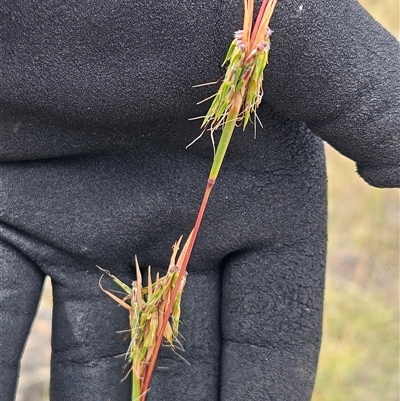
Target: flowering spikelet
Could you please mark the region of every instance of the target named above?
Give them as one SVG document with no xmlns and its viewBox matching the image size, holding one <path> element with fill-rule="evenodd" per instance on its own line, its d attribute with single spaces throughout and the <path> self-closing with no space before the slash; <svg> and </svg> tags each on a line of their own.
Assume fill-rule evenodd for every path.
<svg viewBox="0 0 400 401">
<path fill-rule="evenodd" d="M 243 29 L 235 32 L 233 40 L 222 65 L 227 65 L 225 76 L 201 125 L 203 132 L 208 129 L 212 133 L 216 130 L 225 126 L 229 113 L 236 95 L 241 95 L 241 109 L 237 120 L 243 122 L 243 129 L 245 128 L 252 114 L 255 114 L 256 110 L 260 104 L 263 94 L 262 84 L 263 78 L 263 72 L 268 62 L 268 55 L 270 47 L 270 36 L 272 32 L 268 26 L 269 21 L 277 1 L 273 0 L 264 3 L 251 35 L 250 36 L 253 14 L 253 0 L 244 0 L 244 7 L 245 12 Z"/>
<path fill-rule="evenodd" d="M 176 285 L 179 274 L 179 268 L 176 261 L 177 254 L 181 240 L 181 238 L 173 245 L 173 251 L 167 273 L 161 278 L 157 275 L 156 280 L 152 283 L 150 266 L 148 270 L 148 285 L 143 288 L 142 277 L 137 259 L 135 257 L 136 271 L 136 279 L 130 287 L 106 270 L 100 269 L 109 276 L 127 295 L 122 299 L 100 286 L 102 290 L 119 304 L 129 310 L 130 329 L 131 337 L 129 346 L 126 356 L 131 368 L 133 379 L 133 386 L 137 386 L 137 399 L 139 400 L 143 395 L 142 383 L 149 363 L 152 357 L 156 342 L 159 336 L 163 336 L 166 341 L 173 347 L 179 333 L 180 305 L 182 292 L 186 282 L 186 274 L 180 285 L 177 296 L 173 303 L 171 316 L 162 334 L 161 329 L 165 313 L 171 300 L 171 293 Z"/>
</svg>

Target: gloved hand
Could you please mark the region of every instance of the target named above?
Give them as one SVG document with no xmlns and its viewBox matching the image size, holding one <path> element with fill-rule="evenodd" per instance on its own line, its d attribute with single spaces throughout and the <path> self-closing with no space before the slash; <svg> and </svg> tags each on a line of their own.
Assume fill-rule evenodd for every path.
<svg viewBox="0 0 400 401">
<path fill-rule="evenodd" d="M 134 279 L 133 259 L 136 253 L 143 269 L 151 264 L 154 272 L 166 270 L 173 242 L 192 228 L 212 158 L 212 143 L 205 137 L 186 150 L 185 146 L 199 134 L 199 123 L 186 119 L 204 113 L 206 105 L 195 107 L 195 102 L 215 92 L 213 87 L 191 88 L 195 84 L 212 81 L 222 75 L 220 65 L 235 29 L 241 28 L 242 2 L 140 2 L 124 1 L 54 2 L 26 0 L 21 4 L 6 0 L 4 7 L 4 44 L 0 163 L 2 182 L 1 208 L 0 323 L 0 400 L 13 400 L 20 356 L 36 309 L 45 275 L 51 276 L 54 298 L 51 400 L 130 400 L 130 380 L 120 381 L 126 372 L 123 368 L 128 336 L 117 332 L 128 328 L 127 313 L 99 290 L 99 264 L 126 282 Z M 235 134 L 212 197 L 188 270 L 189 274 L 183 297 L 181 327 L 186 364 L 168 348 L 162 349 L 148 400 L 308 400 L 312 391 L 320 345 L 326 237 L 326 181 L 322 142 L 314 133 L 357 162 L 359 174 L 375 186 L 399 186 L 398 46 L 395 40 L 374 22 L 353 0 L 341 2 L 280 0 L 272 20 L 272 48 L 266 73 L 264 102 L 257 113 L 264 127 L 258 127 L 256 140 L 251 128 Z"/>
</svg>

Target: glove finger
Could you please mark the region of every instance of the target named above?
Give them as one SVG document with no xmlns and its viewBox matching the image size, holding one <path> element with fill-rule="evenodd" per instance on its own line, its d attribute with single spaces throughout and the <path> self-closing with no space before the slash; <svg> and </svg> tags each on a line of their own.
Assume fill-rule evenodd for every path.
<svg viewBox="0 0 400 401">
<path fill-rule="evenodd" d="M 128 347 L 127 336 L 116 332 L 128 329 L 127 312 L 104 294 L 97 290 L 99 274 L 79 274 L 74 282 L 63 283 L 53 281 L 54 296 L 53 341 L 51 392 L 53 400 L 74 399 L 84 399 L 88 400 L 109 399 L 130 400 L 130 379 L 120 382 L 128 370 L 123 357 L 116 357 L 125 353 Z M 152 382 L 148 399 L 153 401 L 166 399 L 185 400 L 189 398 L 209 400 L 217 400 L 219 392 L 219 309 L 220 282 L 216 273 L 190 273 L 182 302 L 182 313 L 180 329 L 182 344 L 186 351 L 179 350 L 179 344 L 175 353 L 167 347 L 162 348 Z M 92 294 L 88 294 L 89 288 Z"/>
<path fill-rule="evenodd" d="M 22 351 L 33 320 L 40 297 L 44 279 L 44 275 L 39 270 L 36 265 L 15 247 L 6 242 L 0 242 L 0 300 L 1 308 L 0 331 L 0 399 L 3 401 L 13 401 L 19 370 L 19 364 Z"/>
<path fill-rule="evenodd" d="M 358 163 L 359 171 L 367 181 L 376 186 L 399 186 L 400 169 L 399 164 L 400 141 L 398 126 L 400 119 L 400 100 L 398 42 L 390 35 L 355 1 L 331 2 L 309 0 L 300 4 L 295 1 L 286 1 L 278 4 L 271 26 L 276 30 L 272 40 L 271 59 L 265 75 L 265 99 L 273 107 L 289 117 L 306 122 L 313 132 L 321 137 L 341 152 Z"/>
<path fill-rule="evenodd" d="M 69 271 L 67 275 L 63 271 L 52 276 L 53 295 L 53 320 L 52 343 L 51 378 L 51 397 L 52 401 L 75 400 L 129 400 L 130 390 L 130 380 L 121 381 L 128 371 L 125 365 L 124 355 L 128 346 L 129 333 L 117 333 L 129 329 L 128 320 L 128 315 L 124 309 L 120 307 L 103 293 L 99 287 L 100 273 L 95 266 L 86 266 L 71 265 L 71 260 L 59 260 Z"/>
<path fill-rule="evenodd" d="M 308 254 L 306 249 L 286 244 L 278 248 L 244 253 L 235 256 L 225 266 L 223 279 L 222 322 L 223 343 L 222 347 L 221 400 L 232 401 L 245 399 L 260 400 L 305 400 L 310 399 L 313 387 L 320 345 L 324 273 L 324 254 Z"/>
<path fill-rule="evenodd" d="M 177 355 L 165 346 L 161 351 L 157 365 L 151 385 L 151 390 L 148 397 L 149 401 L 159 401 L 172 400 L 181 401 L 194 400 L 215 401 L 219 400 L 219 374 L 220 352 L 220 269 L 215 269 L 199 272 L 192 268 L 188 276 L 182 300 L 182 313 L 180 329 L 181 335 L 181 341 L 185 350 L 183 353 L 178 347 L 176 351 Z"/>
</svg>

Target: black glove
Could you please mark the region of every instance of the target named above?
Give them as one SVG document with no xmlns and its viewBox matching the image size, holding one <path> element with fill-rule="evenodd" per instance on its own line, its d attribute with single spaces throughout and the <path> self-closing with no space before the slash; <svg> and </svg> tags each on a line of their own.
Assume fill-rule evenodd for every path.
<svg viewBox="0 0 400 401">
<path fill-rule="evenodd" d="M 1 102 L 2 109 L 0 150 L 2 186 L 0 298 L 0 400 L 12 401 L 22 349 L 36 309 L 45 275 L 51 276 L 54 298 L 51 400 L 119 401 L 130 400 L 130 381 L 119 382 L 126 372 L 122 355 L 127 349 L 128 335 L 116 333 L 128 328 L 127 313 L 99 290 L 99 265 L 129 283 L 134 277 L 133 260 L 136 253 L 142 267 L 165 272 L 174 240 L 191 231 L 213 157 L 211 141 L 205 137 L 186 150 L 185 146 L 199 134 L 199 123 L 186 119 L 204 113 L 207 106 L 194 104 L 215 91 L 217 87 L 190 88 L 196 84 L 213 81 L 223 74 L 220 66 L 234 31 L 241 28 L 242 2 L 134 2 L 130 1 L 56 2 L 6 0 L 3 6 L 4 51 Z M 315 133 L 357 162 L 360 174 L 374 186 L 400 186 L 399 162 L 398 45 L 353 1 L 337 2 L 280 0 L 272 21 L 272 48 L 266 73 L 264 103 L 257 112 L 264 128 L 258 127 L 255 141 L 252 129 L 235 133 L 206 215 L 188 270 L 189 274 L 183 298 L 181 330 L 187 365 L 167 347 L 162 350 L 148 400 L 308 400 L 312 391 L 320 345 L 326 235 L 326 181 L 322 142 Z"/>
</svg>

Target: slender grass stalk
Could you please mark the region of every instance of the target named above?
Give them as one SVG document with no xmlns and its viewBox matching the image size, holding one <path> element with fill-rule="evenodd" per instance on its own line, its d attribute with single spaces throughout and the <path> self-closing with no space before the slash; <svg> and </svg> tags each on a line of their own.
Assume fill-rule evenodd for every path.
<svg viewBox="0 0 400 401">
<path fill-rule="evenodd" d="M 244 0 L 244 24 L 242 33 L 236 33 L 224 63 L 231 61 L 220 88 L 203 122 L 202 127 L 209 127 L 212 135 L 216 129 L 222 127 L 222 133 L 214 157 L 202 202 L 196 220 L 195 225 L 190 237 L 187 250 L 184 254 L 178 278 L 178 282 L 183 279 L 197 236 L 211 192 L 219 173 L 234 130 L 238 121 L 244 120 L 244 128 L 249 120 L 250 113 L 255 111 L 260 103 L 263 94 L 262 90 L 263 70 L 268 62 L 269 40 L 271 31 L 267 27 L 276 4 L 278 0 L 264 0 L 260 9 L 253 32 L 250 37 L 254 5 L 254 0 Z M 144 393 L 141 401 L 145 401 L 147 391 L 149 387 L 157 356 L 163 337 L 159 337 L 155 347 L 155 351 L 149 365 L 143 383 L 143 389 Z M 177 285 L 171 293 L 171 302 L 166 311 L 161 331 L 165 329 L 179 285 Z M 257 85 L 251 85 L 253 81 Z"/>
<path fill-rule="evenodd" d="M 147 287 L 142 288 L 142 277 L 136 260 L 136 279 L 131 288 L 105 270 L 101 269 L 105 274 L 110 276 L 114 281 L 127 295 L 123 300 L 100 286 L 104 292 L 129 311 L 131 332 L 131 341 L 127 354 L 127 359 L 131 365 L 132 381 L 132 401 L 145 401 L 158 354 L 163 338 L 172 346 L 177 339 L 179 326 L 181 296 L 186 280 L 186 270 L 202 221 L 208 200 L 219 173 L 233 133 L 238 123 L 242 123 L 244 129 L 259 105 L 263 94 L 262 84 L 264 68 L 268 62 L 269 41 L 271 32 L 268 27 L 269 21 L 278 0 L 264 0 L 261 7 L 253 29 L 252 28 L 254 0 L 244 0 L 244 17 L 243 30 L 236 32 L 223 64 L 228 64 L 224 79 L 201 125 L 203 132 L 210 131 L 212 136 L 216 130 L 222 129 L 221 135 L 210 171 L 205 191 L 193 229 L 176 261 L 180 240 L 174 245 L 168 272 L 161 278 L 157 275 L 156 281 L 152 282 L 149 269 Z"/>
<path fill-rule="evenodd" d="M 224 126 L 218 145 L 210 172 L 209 177 L 209 181 L 211 180 L 215 182 L 217 178 L 225 156 L 227 150 L 238 119 L 241 105 L 242 105 L 244 93 L 242 91 L 235 94 L 227 116 L 227 120 Z"/>
<path fill-rule="evenodd" d="M 132 401 L 140 401 L 141 395 L 142 395 L 141 386 L 141 381 L 139 377 L 132 373 Z"/>
</svg>

